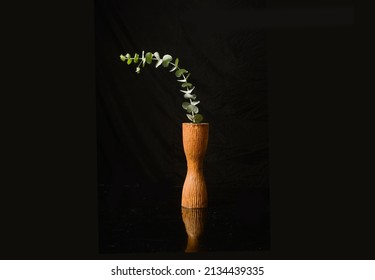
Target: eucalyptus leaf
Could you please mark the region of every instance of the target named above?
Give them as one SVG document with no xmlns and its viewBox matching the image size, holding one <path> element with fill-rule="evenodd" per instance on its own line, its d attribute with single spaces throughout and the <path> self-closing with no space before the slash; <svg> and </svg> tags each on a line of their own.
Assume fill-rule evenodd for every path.
<svg viewBox="0 0 375 280">
<path fill-rule="evenodd" d="M 186 115 L 190 121 L 194 122 L 194 118 L 193 115 L 187 114 Z"/>
<path fill-rule="evenodd" d="M 145 67 L 146 61 L 146 59 L 144 53 L 146 52 L 142 51 L 142 58 L 141 56 L 142 62 L 142 67 Z"/>
<path fill-rule="evenodd" d="M 168 67 L 169 64 L 172 59 L 173 59 L 171 55 L 167 54 L 165 55 L 164 55 L 162 59 L 163 63 L 162 62 L 163 66 L 164 67 Z"/>
<path fill-rule="evenodd" d="M 195 88 L 195 87 L 190 88 L 192 89 L 180 90 L 180 91 L 184 93 L 191 94 Z"/>
<path fill-rule="evenodd" d="M 185 74 L 183 73 L 187 73 L 189 72 L 185 69 L 180 69 L 175 72 L 176 77 L 179 77 L 177 78 L 181 77 L 181 75 Z"/>
<path fill-rule="evenodd" d="M 178 81 L 183 83 L 187 82 L 188 79 L 190 75 L 190 73 L 188 73 L 186 77 L 182 79 L 176 81 Z"/>
<path fill-rule="evenodd" d="M 195 101 L 197 97 L 196 94 L 191 94 L 195 88 L 192 83 L 188 82 L 190 75 L 189 71 L 185 69 L 179 67 L 179 58 L 175 58 L 174 63 L 172 63 L 173 58 L 170 54 L 166 54 L 161 58 L 159 52 L 147 52 L 146 55 L 143 49 L 141 58 L 138 53 L 135 53 L 133 58 L 128 52 L 126 55 L 121 54 L 120 59 L 125 62 L 129 65 L 133 62 L 136 63 L 140 62 L 136 68 L 135 72 L 139 74 L 141 70 L 141 67 L 145 67 L 146 64 L 150 64 L 154 61 L 156 61 L 155 66 L 156 68 L 162 65 L 166 68 L 170 65 L 172 65 L 170 72 L 175 72 L 175 76 L 180 79 L 176 80 L 181 83 L 182 90 L 179 91 L 184 94 L 184 98 L 189 102 L 183 102 L 182 105 L 183 109 L 187 111 L 186 115 L 189 120 L 194 123 L 198 123 L 203 120 L 203 116 L 199 113 L 198 115 L 199 109 L 196 105 L 200 103 L 200 101 Z"/>
<path fill-rule="evenodd" d="M 180 69 L 176 71 L 175 74 L 176 77 L 181 77 L 182 73 L 180 70 Z"/>
<path fill-rule="evenodd" d="M 184 83 L 180 86 L 185 87 L 192 87 L 192 84 L 187 82 Z"/>
<path fill-rule="evenodd" d="M 146 59 L 147 64 L 151 64 L 152 63 L 152 59 L 153 55 L 151 52 L 147 52 L 145 57 Z"/>
<path fill-rule="evenodd" d="M 183 109 L 187 110 L 187 107 L 191 104 L 188 102 L 183 102 L 182 105 Z"/>
<path fill-rule="evenodd" d="M 160 66 L 163 62 L 161 59 L 159 60 L 158 60 L 155 66 L 156 68 Z"/>
<path fill-rule="evenodd" d="M 188 113 L 189 113 L 193 112 L 193 108 L 191 104 L 189 104 L 186 109 Z"/>
<path fill-rule="evenodd" d="M 196 114 L 194 117 L 194 121 L 195 123 L 199 123 L 203 120 L 203 116 L 200 114 Z"/>
<path fill-rule="evenodd" d="M 136 52 L 134 58 L 134 63 L 137 63 L 139 58 L 139 56 Z"/>
<path fill-rule="evenodd" d="M 185 99 L 191 99 L 195 100 L 196 99 L 196 95 L 195 94 L 185 93 L 184 96 Z"/>
<path fill-rule="evenodd" d="M 191 104 L 189 104 L 186 109 L 188 113 L 195 112 L 193 113 L 198 113 L 199 111 L 198 107 L 195 106 Z"/>
<path fill-rule="evenodd" d="M 158 52 L 154 52 L 154 54 L 153 54 L 156 59 L 159 60 L 160 60 L 160 56 Z"/>
</svg>

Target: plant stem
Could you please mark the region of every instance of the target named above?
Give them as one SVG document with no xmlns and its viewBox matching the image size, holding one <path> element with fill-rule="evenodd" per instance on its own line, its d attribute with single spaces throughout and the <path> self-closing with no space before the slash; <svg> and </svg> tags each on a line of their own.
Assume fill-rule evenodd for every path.
<svg viewBox="0 0 375 280">
<path fill-rule="evenodd" d="M 182 69 L 180 67 L 176 66 L 177 65 L 171 62 L 168 63 L 170 64 L 175 67 L 176 67 L 177 71 L 178 70 Z M 194 118 L 195 114 L 193 110 L 191 113 L 193 117 L 193 123 L 195 123 L 195 119 Z M 186 77 L 182 72 L 183 79 L 184 78 L 186 81 L 187 83 Z M 138 66 L 139 68 L 140 66 L 141 65 L 143 61 L 142 62 L 142 58 L 141 57 L 141 61 Z M 152 60 L 156 60 L 155 61 L 159 59 L 156 59 L 158 58 L 152 57 Z M 192 99 L 190 98 L 189 97 L 190 103 L 192 103 Z M 189 89 L 191 88 L 187 87 L 186 86 L 187 90 L 191 90 Z M 134 59 L 135 57 L 134 58 L 130 57 L 130 59 Z"/>
<path fill-rule="evenodd" d="M 193 121 L 194 119 L 195 113 L 192 111 L 191 113 L 193 117 Z M 176 65 L 175 64 L 170 62 L 171 65 L 176 67 Z M 186 78 L 184 74 L 182 73 L 183 78 L 186 80 Z M 190 103 L 192 103 L 192 99 L 190 98 L 189 97 Z M 178 67 L 177 65 L 177 69 L 181 69 Z M 189 87 L 186 88 L 189 90 Z M 193 122 L 195 122 L 194 120 Z"/>
</svg>

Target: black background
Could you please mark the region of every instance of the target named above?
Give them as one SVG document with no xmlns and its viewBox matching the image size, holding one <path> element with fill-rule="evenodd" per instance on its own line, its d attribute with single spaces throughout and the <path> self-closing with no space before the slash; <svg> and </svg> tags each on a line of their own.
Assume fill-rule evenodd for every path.
<svg viewBox="0 0 375 280">
<path fill-rule="evenodd" d="M 120 54 L 137 52 L 141 55 L 141 45 L 147 51 L 157 50 L 163 55 L 168 52 L 174 57 L 179 56 L 181 67 L 189 69 L 192 73 L 190 80 L 196 87 L 194 93 L 198 96 L 200 112 L 205 116 L 204 121 L 210 123 L 210 142 L 205 159 L 207 167 L 205 173 L 207 184 L 216 187 L 232 187 L 244 185 L 267 188 L 268 148 L 266 45 L 265 29 L 252 29 L 227 25 L 227 29 L 207 27 L 209 22 L 206 18 L 198 19 L 199 14 L 212 15 L 221 11 L 233 10 L 235 12 L 263 8 L 260 4 L 247 1 L 238 1 L 234 3 L 206 2 L 202 3 L 166 1 L 161 5 L 156 2 L 145 7 L 142 3 L 134 1 L 103 1 L 97 0 L 95 12 L 96 41 L 95 45 L 97 108 L 98 178 L 100 184 L 111 185 L 110 192 L 117 192 L 126 185 L 151 186 L 157 188 L 165 188 L 171 186 L 182 186 L 186 170 L 186 164 L 182 147 L 181 130 L 182 122 L 189 122 L 181 105 L 184 100 L 175 76 L 162 67 L 154 71 L 154 65 L 144 68 L 139 76 L 135 72 L 135 65 L 128 66 L 119 59 Z M 227 11 L 224 19 L 229 21 Z"/>
<path fill-rule="evenodd" d="M 371 108 L 367 98 L 369 93 L 355 77 L 363 68 L 355 64 L 357 55 L 355 33 L 351 3 L 312 1 L 303 6 L 310 8 L 328 7 L 334 9 L 329 19 L 336 18 L 342 24 L 327 23 L 315 26 L 304 26 L 298 26 L 298 17 L 286 28 L 278 26 L 267 31 L 268 89 L 270 156 L 271 215 L 271 250 L 267 252 L 246 252 L 191 256 L 192 258 L 301 259 L 373 259 L 374 245 L 371 219 L 373 211 L 371 146 L 368 133 L 371 129 Z M 146 255 L 98 255 L 97 193 L 94 60 L 94 34 L 93 3 L 81 6 L 64 4 L 53 6 L 45 14 L 46 6 L 34 3 L 23 6 L 23 10 L 15 9 L 17 21 L 10 19 L 11 27 L 4 32 L 3 49 L 3 66 L 8 73 L 3 80 L 4 91 L 3 146 L 3 178 L 1 200 L 1 259 L 67 259 L 150 258 Z M 267 8 L 302 8 L 300 3 L 286 3 L 275 5 L 268 1 Z M 187 257 L 182 255 L 154 255 L 162 258 Z M 344 6 L 350 9 L 335 9 Z"/>
<path fill-rule="evenodd" d="M 204 173 L 208 188 L 210 210 L 206 230 L 207 235 L 212 224 L 215 233 L 206 238 L 222 246 L 231 239 L 235 244 L 223 246 L 235 251 L 239 248 L 269 248 L 268 135 L 266 44 L 265 28 L 249 28 L 232 21 L 241 12 L 254 12 L 264 8 L 264 1 L 196 1 L 184 2 L 168 1 L 150 3 L 146 8 L 143 3 L 137 1 L 97 0 L 95 10 L 95 40 L 97 128 L 100 229 L 101 252 L 129 252 L 129 246 L 134 250 L 147 250 L 169 251 L 178 235 L 178 227 L 174 229 L 171 225 L 181 225 L 181 217 L 175 220 L 174 202 L 181 200 L 180 195 L 168 200 L 177 190 L 180 194 L 186 172 L 186 162 L 182 146 L 181 127 L 183 122 L 188 122 L 181 104 L 184 100 L 175 76 L 162 67 L 156 70 L 154 64 L 143 68 L 138 76 L 135 72 L 135 65 L 128 66 L 118 58 L 120 54 L 159 50 L 162 57 L 166 52 L 180 59 L 180 67 L 187 68 L 192 74 L 189 79 L 196 87 L 193 93 L 198 95 L 200 112 L 205 116 L 204 121 L 210 123 L 209 143 L 205 159 Z M 234 216 L 244 218 L 239 224 L 243 228 L 224 233 L 232 225 L 229 221 L 221 227 L 214 221 L 225 221 L 233 210 L 229 207 L 231 199 L 238 210 Z M 156 244 L 148 244 L 157 234 L 158 228 L 162 237 L 170 232 L 171 236 L 157 243 L 171 246 L 162 248 Z M 168 227 L 160 224 L 166 215 L 157 208 L 170 204 Z M 245 231 L 246 223 L 257 229 Z M 211 244 L 211 250 L 224 250 Z M 141 221 L 134 225 L 129 219 Z M 217 231 L 224 231 L 220 239 Z M 233 196 L 226 204 L 221 202 Z M 148 216 L 143 214 L 146 208 L 149 212 Z M 245 13 L 244 19 L 253 16 Z M 244 238 L 232 235 L 241 233 Z M 221 26 L 222 19 L 228 22 Z M 148 209 L 154 203 L 155 209 Z M 256 227 L 254 220 L 260 221 Z M 149 231 L 154 233 L 147 237 Z M 251 239 L 251 244 L 245 245 Z"/>
</svg>

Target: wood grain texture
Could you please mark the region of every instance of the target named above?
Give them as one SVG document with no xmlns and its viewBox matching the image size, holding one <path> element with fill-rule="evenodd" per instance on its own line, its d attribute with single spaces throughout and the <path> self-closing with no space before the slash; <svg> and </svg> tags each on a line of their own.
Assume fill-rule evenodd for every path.
<svg viewBox="0 0 375 280">
<path fill-rule="evenodd" d="M 188 208 L 206 208 L 208 205 L 206 184 L 203 173 L 203 161 L 207 149 L 209 130 L 209 123 L 203 123 L 197 124 L 191 123 L 183 123 L 182 129 L 183 139 L 183 144 L 185 155 L 187 162 L 187 173 L 183 187 L 181 206 Z"/>
</svg>

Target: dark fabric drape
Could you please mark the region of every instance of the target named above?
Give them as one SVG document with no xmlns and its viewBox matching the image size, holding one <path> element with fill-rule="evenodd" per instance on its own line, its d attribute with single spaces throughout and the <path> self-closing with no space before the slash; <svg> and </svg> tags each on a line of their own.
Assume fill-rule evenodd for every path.
<svg viewBox="0 0 375 280">
<path fill-rule="evenodd" d="M 192 72 L 190 79 L 196 87 L 194 92 L 198 96 L 200 112 L 205 116 L 204 122 L 210 122 L 210 133 L 209 144 L 205 161 L 205 174 L 208 187 L 244 185 L 251 187 L 268 187 L 268 176 L 267 70 L 265 46 L 266 40 L 265 31 L 236 27 L 216 30 L 212 22 L 208 25 L 201 21 L 194 21 L 194 12 L 206 14 L 209 22 L 211 12 L 228 10 L 239 11 L 261 9 L 264 5 L 263 1 L 141 1 L 95 0 L 95 31 L 97 114 L 99 184 L 136 185 L 157 184 L 161 186 L 181 186 L 185 177 L 186 167 L 181 138 L 181 123 L 188 121 L 181 106 L 184 99 L 174 75 L 162 67 L 155 69 L 154 65 L 147 65 L 140 74 L 136 74 L 134 65 L 129 66 L 120 60 L 120 54 L 148 51 L 171 55 L 180 59 L 180 65 Z"/>
</svg>

